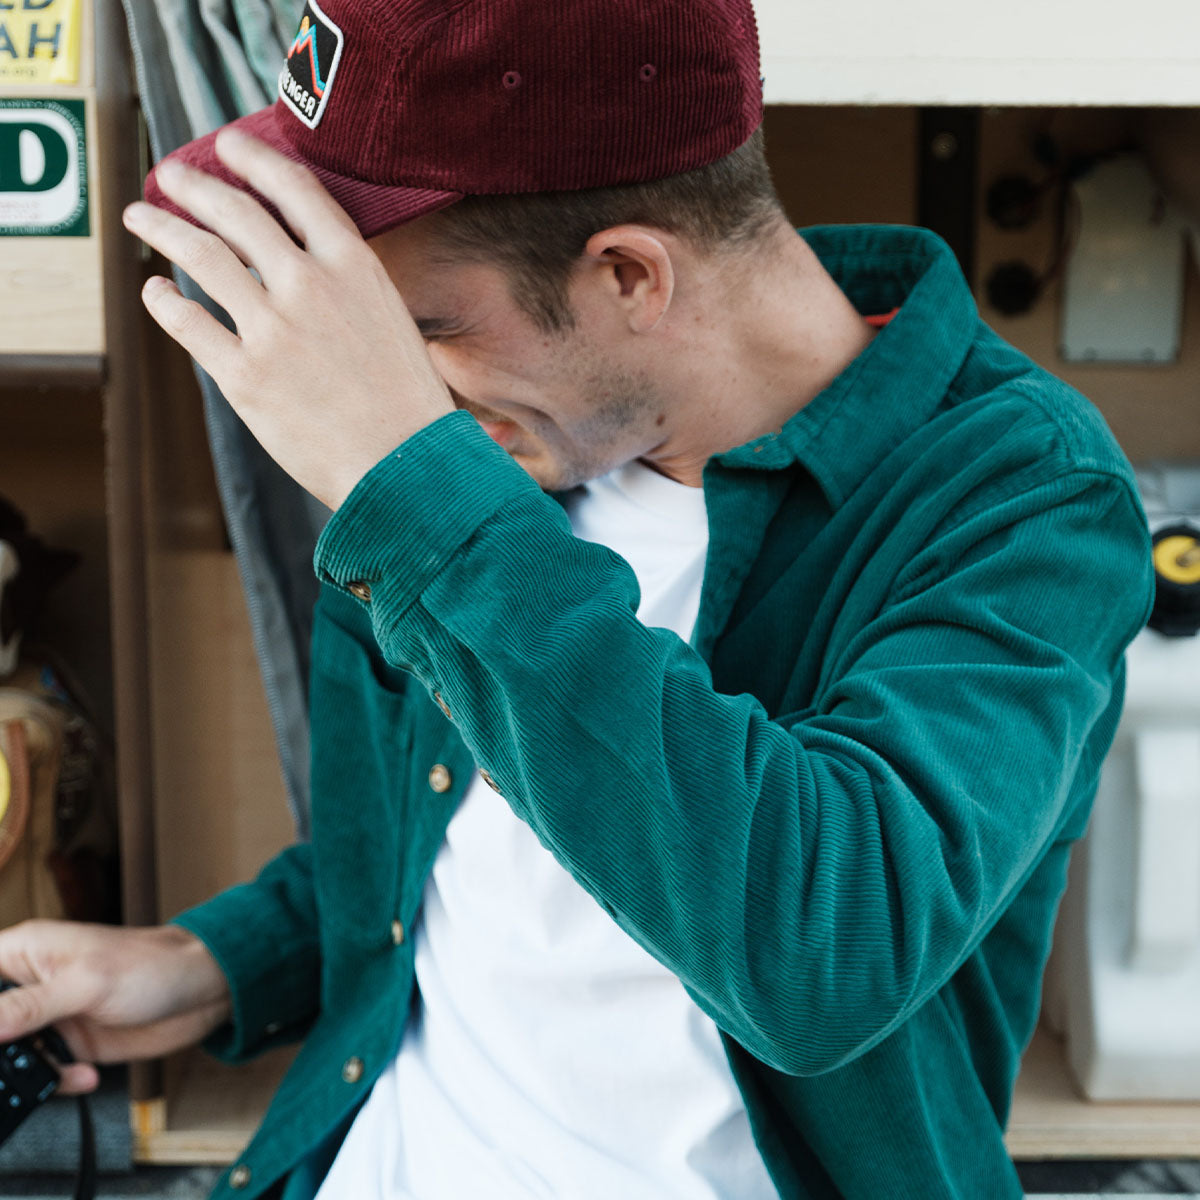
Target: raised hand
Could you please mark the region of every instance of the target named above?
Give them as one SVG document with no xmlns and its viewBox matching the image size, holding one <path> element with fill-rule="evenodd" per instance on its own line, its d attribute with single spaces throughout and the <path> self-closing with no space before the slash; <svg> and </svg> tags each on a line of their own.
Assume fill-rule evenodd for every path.
<svg viewBox="0 0 1200 1200">
<path fill-rule="evenodd" d="M 234 334 L 199 305 L 184 298 L 172 281 L 156 276 L 147 281 L 142 296 L 150 315 L 208 372 L 267 452 L 305 488 L 330 508 L 337 508 L 364 474 L 404 440 L 454 407 L 449 391 L 432 364 L 412 318 L 382 264 L 350 220 L 310 171 L 246 134 L 225 129 L 216 140 L 217 153 L 226 166 L 276 206 L 302 245 L 298 245 L 254 197 L 197 170 L 167 159 L 157 170 L 158 183 L 171 200 L 209 227 L 204 230 L 146 202 L 130 205 L 124 213 L 125 226 L 183 269 L 234 320 Z"/>
</svg>

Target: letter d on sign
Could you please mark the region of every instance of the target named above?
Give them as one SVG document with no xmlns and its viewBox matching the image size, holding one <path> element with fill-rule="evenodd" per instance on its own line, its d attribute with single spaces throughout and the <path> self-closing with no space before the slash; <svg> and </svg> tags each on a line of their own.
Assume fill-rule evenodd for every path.
<svg viewBox="0 0 1200 1200">
<path fill-rule="evenodd" d="M 70 151 L 61 133 L 46 123 L 32 121 L 0 123 L 0 192 L 44 192 L 58 186 L 66 177 L 70 162 Z"/>
<path fill-rule="evenodd" d="M 0 97 L 0 236 L 89 236 L 90 225 L 86 162 L 85 103 L 81 100 Z"/>
</svg>

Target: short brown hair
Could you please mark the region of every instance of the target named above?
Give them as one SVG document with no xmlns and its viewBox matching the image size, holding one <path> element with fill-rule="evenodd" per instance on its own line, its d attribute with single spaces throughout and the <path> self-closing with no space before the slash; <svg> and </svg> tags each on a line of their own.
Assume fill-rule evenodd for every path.
<svg viewBox="0 0 1200 1200">
<path fill-rule="evenodd" d="M 650 225 L 689 239 L 707 251 L 746 246 L 783 216 L 765 158 L 762 128 L 730 155 L 700 168 L 656 181 L 586 190 L 505 195 L 468 196 L 437 215 L 439 248 L 453 261 L 487 262 L 506 271 L 514 300 L 542 331 L 553 334 L 575 326 L 568 298 L 569 278 L 593 233 L 628 222 Z"/>
</svg>

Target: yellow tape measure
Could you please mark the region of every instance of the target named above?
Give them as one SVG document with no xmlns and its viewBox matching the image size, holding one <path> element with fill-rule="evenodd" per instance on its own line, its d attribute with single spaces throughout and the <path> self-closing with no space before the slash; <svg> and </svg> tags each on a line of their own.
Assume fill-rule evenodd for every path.
<svg viewBox="0 0 1200 1200">
<path fill-rule="evenodd" d="M 1153 559 L 1155 570 L 1163 578 L 1173 583 L 1188 585 L 1200 583 L 1200 544 L 1196 537 L 1184 534 L 1172 534 L 1159 539 L 1154 546 Z"/>
</svg>

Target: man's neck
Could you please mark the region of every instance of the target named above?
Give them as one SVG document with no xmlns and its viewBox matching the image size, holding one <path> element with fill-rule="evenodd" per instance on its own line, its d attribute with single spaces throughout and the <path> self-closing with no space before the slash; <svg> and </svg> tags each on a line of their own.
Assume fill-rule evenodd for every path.
<svg viewBox="0 0 1200 1200">
<path fill-rule="evenodd" d="M 642 460 L 665 475 L 691 486 L 701 486 L 704 466 L 710 458 L 779 428 L 830 384 L 868 346 L 877 332 L 856 310 L 804 240 L 789 230 L 781 235 L 771 253 L 758 256 L 755 265 L 739 268 L 735 277 L 725 277 L 715 291 L 721 301 L 709 304 L 686 336 L 679 394 L 685 398 L 665 441 Z"/>
</svg>

